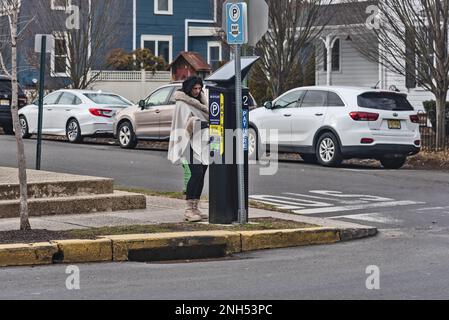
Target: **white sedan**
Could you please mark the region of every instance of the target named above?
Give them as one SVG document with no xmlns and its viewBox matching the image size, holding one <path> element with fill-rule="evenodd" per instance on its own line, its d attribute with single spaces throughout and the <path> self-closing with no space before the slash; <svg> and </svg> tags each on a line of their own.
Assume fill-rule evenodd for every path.
<svg viewBox="0 0 449 320">
<path fill-rule="evenodd" d="M 69 141 L 73 143 L 81 142 L 85 137 L 112 135 L 113 131 L 112 125 L 116 114 L 119 110 L 132 106 L 132 103 L 119 95 L 97 91 L 79 90 L 59 90 L 47 95 L 44 99 L 42 129 L 42 134 L 49 135 L 66 136 Z M 38 134 L 38 110 L 37 101 L 34 104 L 26 106 L 19 111 L 19 116 L 23 137 L 28 138 L 33 134 Z"/>
</svg>

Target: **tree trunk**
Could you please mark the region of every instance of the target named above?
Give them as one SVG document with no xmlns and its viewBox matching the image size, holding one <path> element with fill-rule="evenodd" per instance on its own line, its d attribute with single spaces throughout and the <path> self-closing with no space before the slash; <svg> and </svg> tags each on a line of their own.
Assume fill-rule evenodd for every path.
<svg viewBox="0 0 449 320">
<path fill-rule="evenodd" d="M 437 127 L 436 134 L 437 132 L 436 139 L 436 146 L 437 150 L 442 150 L 445 148 L 446 138 L 446 130 L 445 126 L 446 118 L 445 120 L 447 92 L 446 94 L 442 93 L 444 94 L 438 95 L 436 97 L 436 119 Z"/>
<path fill-rule="evenodd" d="M 12 40 L 11 45 L 12 71 L 12 94 L 11 109 L 16 140 L 17 142 L 17 149 L 20 190 L 20 230 L 31 230 L 28 214 L 27 191 L 27 184 L 26 161 L 23 141 L 21 133 L 21 127 L 19 122 L 18 109 L 18 91 L 17 68 L 17 39 L 18 17 L 19 13 L 17 8 L 12 14 L 11 20 L 11 36 Z"/>
</svg>

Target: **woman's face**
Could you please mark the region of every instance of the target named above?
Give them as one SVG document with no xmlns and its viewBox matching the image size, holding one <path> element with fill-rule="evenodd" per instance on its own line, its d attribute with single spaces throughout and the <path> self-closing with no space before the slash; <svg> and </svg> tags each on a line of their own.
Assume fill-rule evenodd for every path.
<svg viewBox="0 0 449 320">
<path fill-rule="evenodd" d="M 195 85 L 192 89 L 192 93 L 191 91 L 192 96 L 196 98 L 199 97 L 200 94 L 202 90 L 202 86 L 198 84 L 199 85 Z"/>
</svg>

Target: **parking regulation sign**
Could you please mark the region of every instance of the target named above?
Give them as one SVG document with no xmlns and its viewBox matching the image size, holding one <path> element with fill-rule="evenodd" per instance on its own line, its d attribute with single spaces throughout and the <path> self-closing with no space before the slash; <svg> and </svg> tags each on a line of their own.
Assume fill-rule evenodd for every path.
<svg viewBox="0 0 449 320">
<path fill-rule="evenodd" d="M 225 5 L 226 18 L 226 24 L 227 44 L 244 44 L 248 42 L 247 21 L 247 4 L 243 2 L 235 3 L 231 3 L 227 2 Z"/>
</svg>

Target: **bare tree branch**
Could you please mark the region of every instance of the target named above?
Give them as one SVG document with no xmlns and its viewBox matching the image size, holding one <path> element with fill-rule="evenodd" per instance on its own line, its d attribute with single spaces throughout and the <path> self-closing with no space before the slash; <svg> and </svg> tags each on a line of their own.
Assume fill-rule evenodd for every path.
<svg viewBox="0 0 449 320">
<path fill-rule="evenodd" d="M 366 27 L 353 27 L 358 36 L 354 44 L 363 55 L 372 61 L 379 62 L 389 70 L 405 77 L 408 88 L 413 88 L 418 85 L 434 94 L 437 102 L 437 144 L 441 146 L 445 133 L 445 108 L 449 84 L 448 76 L 449 72 L 449 0 L 415 0 L 411 1 L 395 0 L 379 0 L 376 5 L 379 12 L 380 26 L 369 31 Z M 365 11 L 356 13 L 368 17 Z M 351 0 L 347 2 L 360 3 L 355 0 Z"/>
<path fill-rule="evenodd" d="M 66 5 L 66 11 L 58 10 L 52 10 L 47 0 L 33 0 L 31 5 L 34 12 L 36 12 L 38 28 L 43 33 L 55 35 L 57 40 L 55 49 L 62 57 L 55 59 L 54 72 L 67 75 L 71 82 L 70 87 L 77 89 L 85 89 L 96 81 L 97 77 L 91 77 L 90 71 L 94 68 L 107 68 L 106 58 L 108 51 L 114 48 L 124 33 L 125 23 L 123 17 L 124 9 L 128 3 L 122 0 L 72 0 L 72 6 Z M 60 82 L 61 87 L 67 84 L 63 76 Z M 30 63 L 37 65 L 38 61 L 35 57 Z"/>
</svg>

